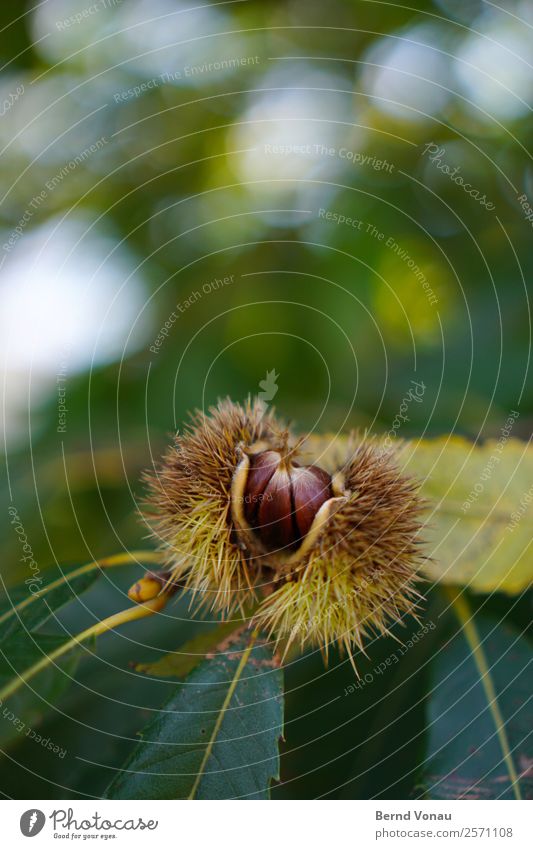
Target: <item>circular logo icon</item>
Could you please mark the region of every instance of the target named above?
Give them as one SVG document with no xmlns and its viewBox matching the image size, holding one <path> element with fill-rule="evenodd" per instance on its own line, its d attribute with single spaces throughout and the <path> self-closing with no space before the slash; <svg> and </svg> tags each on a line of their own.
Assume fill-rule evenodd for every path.
<svg viewBox="0 0 533 849">
<path fill-rule="evenodd" d="M 32 837 L 40 833 L 44 826 L 46 821 L 45 815 L 41 810 L 35 809 L 30 809 L 23 813 L 20 819 L 20 829 L 23 835 L 27 837 Z"/>
</svg>

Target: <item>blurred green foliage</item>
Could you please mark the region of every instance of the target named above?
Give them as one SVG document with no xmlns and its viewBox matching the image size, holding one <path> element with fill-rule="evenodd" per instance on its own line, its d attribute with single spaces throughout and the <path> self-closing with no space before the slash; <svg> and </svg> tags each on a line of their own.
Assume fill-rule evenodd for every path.
<svg viewBox="0 0 533 849">
<path fill-rule="evenodd" d="M 1 100 L 23 84 L 25 93 L 0 117 L 0 228 L 4 244 L 37 194 L 46 192 L 14 250 L 1 254 L 4 276 L 39 228 L 61 221 L 83 221 L 83 241 L 98 263 L 107 264 L 115 248 L 125 265 L 111 270 L 128 297 L 131 271 L 140 282 L 142 297 L 125 331 L 116 315 L 98 315 L 112 337 L 116 320 L 119 354 L 104 348 L 92 368 L 90 345 L 81 364 L 69 362 L 69 310 L 65 310 L 67 426 L 58 433 L 57 365 L 43 368 L 37 347 L 33 366 L 8 361 L 3 510 L 15 503 L 40 570 L 58 562 L 74 564 L 143 544 L 147 531 L 135 514 L 143 493 L 139 472 L 152 464 L 192 407 L 205 408 L 226 394 L 238 400 L 257 391 L 268 370 L 279 374 L 275 406 L 303 430 L 389 429 L 412 378 L 427 385 L 423 404 L 412 405 L 400 437 L 458 432 L 476 438 L 497 436 L 512 408 L 521 412 L 512 435 L 530 438 L 533 392 L 528 372 L 530 351 L 531 225 L 518 198 L 533 195 L 531 154 L 533 83 L 530 32 L 497 7 L 451 0 L 403 5 L 355 0 L 214 3 L 192 12 L 179 2 L 126 0 L 64 25 L 89 3 L 53 1 L 0 7 Z M 109 770 L 91 765 L 95 750 L 106 765 L 119 762 L 167 690 L 128 671 L 128 664 L 174 648 L 198 629 L 185 602 L 180 602 L 163 622 L 142 622 L 100 644 L 100 660 L 84 661 L 60 710 L 46 726 L 70 751 L 67 765 L 23 741 L 2 792 L 16 796 L 64 796 L 66 788 L 97 796 L 110 778 Z M 350 759 L 361 765 L 380 761 L 364 719 L 347 754 L 343 726 L 355 718 L 349 698 L 329 703 L 352 680 L 349 666 L 334 662 L 326 673 L 315 656 L 288 670 L 287 796 L 320 795 L 347 781 L 348 793 L 398 796 L 412 791 L 404 768 L 369 769 L 368 781 L 354 777 Z M 103 581 L 59 620 L 71 630 L 121 607 L 135 569 Z M 406 740 L 415 761 L 422 709 L 405 680 L 399 687 L 394 741 L 378 733 L 379 747 Z M 1 525 L 2 579 L 9 585 L 26 578 L 18 539 L 7 521 Z M 445 149 L 441 159 L 495 205 L 490 212 L 431 161 L 427 145 Z M 28 348 L 38 326 L 30 299 L 7 318 Z M 53 265 L 44 274 L 40 254 L 29 252 L 18 273 L 37 287 L 53 286 Z M 385 681 L 362 695 L 376 731 L 389 720 L 372 711 L 390 685 Z M 427 683 L 414 652 L 409 662 L 420 695 Z M 392 650 L 389 640 L 372 645 L 372 665 Z M 431 304 L 409 261 L 414 262 L 438 300 Z M 54 238 L 60 254 L 72 249 L 60 225 Z M 268 146 L 310 146 L 310 152 L 273 152 Z M 103 136 L 104 146 L 69 166 Z M 131 329 L 133 344 L 122 360 L 120 352 Z M 525 608 L 508 604 L 517 625 Z M 339 215 L 358 220 L 361 226 L 339 222 Z M 90 293 L 91 276 L 77 266 Z M 52 190 L 46 183 L 68 168 Z M 157 338 L 174 312 L 167 336 Z M 506 77 L 500 54 L 509 51 Z"/>
</svg>

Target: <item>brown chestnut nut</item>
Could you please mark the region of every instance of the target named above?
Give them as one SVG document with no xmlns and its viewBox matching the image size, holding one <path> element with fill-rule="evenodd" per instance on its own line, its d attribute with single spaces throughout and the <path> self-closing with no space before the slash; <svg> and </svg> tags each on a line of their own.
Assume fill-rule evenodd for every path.
<svg viewBox="0 0 533 849">
<path fill-rule="evenodd" d="M 268 551 L 297 548 L 310 529 L 316 514 L 322 505 L 333 496 L 331 478 L 328 473 L 316 466 L 301 466 L 272 449 L 249 456 L 250 464 L 243 497 L 245 519 Z"/>
</svg>

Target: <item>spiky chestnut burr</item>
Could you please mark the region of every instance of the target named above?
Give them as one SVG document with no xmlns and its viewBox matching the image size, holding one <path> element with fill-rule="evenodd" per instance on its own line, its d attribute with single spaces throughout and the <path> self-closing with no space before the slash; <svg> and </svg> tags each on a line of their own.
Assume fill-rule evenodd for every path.
<svg viewBox="0 0 533 849">
<path fill-rule="evenodd" d="M 378 441 L 367 438 L 349 450 L 343 465 L 335 474 L 335 487 L 344 491 L 344 496 L 335 500 L 335 506 L 317 534 L 308 538 L 280 571 L 276 589 L 263 602 L 255 618 L 258 626 L 266 628 L 277 641 L 284 640 L 286 647 L 295 641 L 302 649 L 308 644 L 320 647 L 326 655 L 330 644 L 337 643 L 352 656 L 352 645 L 362 649 L 364 638 L 373 633 L 387 633 L 389 624 L 414 613 L 421 597 L 416 588 L 418 571 L 424 560 L 420 514 L 423 505 L 417 494 L 418 484 L 400 474 L 389 451 L 384 452 Z"/>
<path fill-rule="evenodd" d="M 400 474 L 389 451 L 365 437 L 349 450 L 338 466 L 326 471 L 316 464 L 299 465 L 301 441 L 290 447 L 290 435 L 259 401 L 240 406 L 224 400 L 206 416 L 200 412 L 167 453 L 159 469 L 148 477 L 151 501 L 158 511 L 153 520 L 154 530 L 167 553 L 173 582 L 192 591 L 205 606 L 226 612 L 245 607 L 258 593 L 264 596 L 254 616 L 256 625 L 267 629 L 277 641 L 319 646 L 325 651 L 333 641 L 350 651 L 353 645 L 362 646 L 365 634 L 387 631 L 388 623 L 414 611 L 419 597 L 415 587 L 417 571 L 423 559 L 419 538 L 421 505 L 416 484 Z"/>
<path fill-rule="evenodd" d="M 255 594 L 254 587 L 260 581 L 261 563 L 252 559 L 232 520 L 232 485 L 235 472 L 243 458 L 243 447 L 274 443 L 283 428 L 260 401 L 249 401 L 243 405 L 234 404 L 228 398 L 209 410 L 209 414 L 197 412 L 166 453 L 159 467 L 144 477 L 148 484 L 150 514 L 146 517 L 156 538 L 166 554 L 173 581 L 190 590 L 203 606 L 226 612 L 245 607 Z"/>
</svg>

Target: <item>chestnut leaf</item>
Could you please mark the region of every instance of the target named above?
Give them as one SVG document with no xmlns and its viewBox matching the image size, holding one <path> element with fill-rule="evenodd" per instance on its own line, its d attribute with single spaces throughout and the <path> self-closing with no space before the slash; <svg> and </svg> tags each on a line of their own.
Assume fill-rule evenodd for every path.
<svg viewBox="0 0 533 849">
<path fill-rule="evenodd" d="M 533 799 L 533 779 L 530 772 L 533 759 L 533 741 L 531 737 L 529 706 L 533 693 L 530 670 L 531 646 L 526 636 L 505 623 L 489 617 L 481 609 L 474 613 L 463 596 L 456 596 L 453 601 L 459 627 L 450 642 L 435 655 L 432 665 L 432 684 L 428 699 L 427 721 L 428 747 L 422 774 L 420 797 L 433 799 Z"/>
<path fill-rule="evenodd" d="M 271 780 L 279 778 L 279 761 L 278 742 L 283 730 L 283 675 L 266 643 L 245 632 L 228 650 L 204 661 L 176 689 L 156 717 L 142 732 L 142 740 L 112 782 L 104 798 L 117 799 L 267 799 Z"/>
</svg>

